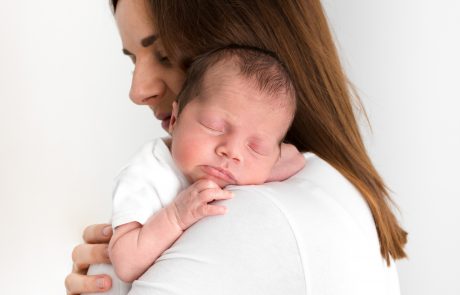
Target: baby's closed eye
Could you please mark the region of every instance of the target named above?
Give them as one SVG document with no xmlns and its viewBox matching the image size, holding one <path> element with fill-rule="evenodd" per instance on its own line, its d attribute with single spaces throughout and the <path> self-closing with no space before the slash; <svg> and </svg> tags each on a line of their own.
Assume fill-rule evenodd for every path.
<svg viewBox="0 0 460 295">
<path fill-rule="evenodd" d="M 251 142 L 249 143 L 248 144 L 248 148 L 253 152 L 259 155 L 264 156 L 268 156 L 277 148 L 265 142 Z"/>
</svg>

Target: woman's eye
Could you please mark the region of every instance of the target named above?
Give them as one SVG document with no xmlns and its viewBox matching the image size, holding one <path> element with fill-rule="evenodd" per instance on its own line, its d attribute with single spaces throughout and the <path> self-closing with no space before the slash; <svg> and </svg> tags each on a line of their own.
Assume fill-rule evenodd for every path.
<svg viewBox="0 0 460 295">
<path fill-rule="evenodd" d="M 169 64 L 170 62 L 168 57 L 166 56 L 162 57 L 159 58 L 160 63 L 164 64 L 168 63 Z"/>
<path fill-rule="evenodd" d="M 171 65 L 171 63 L 168 57 L 164 55 L 160 54 L 162 53 L 157 52 L 156 55 L 156 57 L 159 63 L 165 65 Z"/>
</svg>

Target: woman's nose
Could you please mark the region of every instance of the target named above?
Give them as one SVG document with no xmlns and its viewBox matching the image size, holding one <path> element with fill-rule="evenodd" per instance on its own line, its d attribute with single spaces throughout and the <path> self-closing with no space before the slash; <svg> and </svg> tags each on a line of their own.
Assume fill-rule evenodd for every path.
<svg viewBox="0 0 460 295">
<path fill-rule="evenodd" d="M 150 105 L 153 103 L 149 100 L 156 98 L 157 99 L 161 99 L 165 93 L 166 87 L 164 80 L 162 79 L 161 72 L 155 71 L 154 66 L 152 65 L 144 65 L 141 63 L 137 63 L 133 73 L 131 87 L 129 95 L 131 100 L 136 104 L 141 105 Z"/>
<path fill-rule="evenodd" d="M 225 142 L 217 146 L 216 151 L 217 155 L 224 157 L 233 162 L 237 164 L 241 163 L 243 159 L 242 155 L 241 150 L 238 146 L 238 144 L 234 142 Z"/>
</svg>

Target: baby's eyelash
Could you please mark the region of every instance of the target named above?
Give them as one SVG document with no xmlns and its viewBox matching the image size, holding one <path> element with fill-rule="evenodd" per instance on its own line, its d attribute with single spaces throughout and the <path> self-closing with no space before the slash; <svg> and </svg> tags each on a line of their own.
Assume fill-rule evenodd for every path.
<svg viewBox="0 0 460 295">
<path fill-rule="evenodd" d="M 217 128 L 214 128 L 208 125 L 201 123 L 199 124 L 208 130 L 214 133 L 220 133 L 220 134 L 224 132 L 225 131 Z"/>
<path fill-rule="evenodd" d="M 260 152 L 258 149 L 253 147 L 254 146 L 248 145 L 248 148 L 254 152 L 255 153 L 261 156 L 266 156 L 265 154 Z"/>
<path fill-rule="evenodd" d="M 222 133 L 224 132 L 221 130 L 215 129 L 204 125 L 206 128 L 212 131 Z"/>
</svg>

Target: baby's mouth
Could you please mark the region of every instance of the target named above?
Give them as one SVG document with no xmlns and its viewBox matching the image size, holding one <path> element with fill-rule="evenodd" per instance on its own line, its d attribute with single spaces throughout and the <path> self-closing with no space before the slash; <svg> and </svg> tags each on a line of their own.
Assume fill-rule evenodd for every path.
<svg viewBox="0 0 460 295">
<path fill-rule="evenodd" d="M 236 184 L 237 182 L 234 176 L 228 171 L 224 169 L 222 169 L 218 167 L 208 166 L 206 165 L 202 167 L 203 171 L 207 174 L 214 177 L 219 178 L 223 180 L 229 184 Z"/>
</svg>

